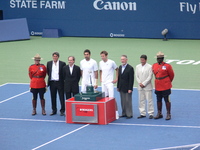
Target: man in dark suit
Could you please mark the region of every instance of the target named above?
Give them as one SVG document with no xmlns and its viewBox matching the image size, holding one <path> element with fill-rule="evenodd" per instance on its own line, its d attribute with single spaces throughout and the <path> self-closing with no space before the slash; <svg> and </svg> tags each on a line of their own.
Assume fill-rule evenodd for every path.
<svg viewBox="0 0 200 150">
<path fill-rule="evenodd" d="M 75 62 L 75 57 L 73 56 L 69 56 L 68 59 L 68 65 L 64 66 L 63 69 L 64 85 L 64 90 L 66 95 L 66 99 L 68 99 L 74 96 L 74 95 L 79 93 L 79 81 L 81 76 L 81 72 L 80 67 L 74 64 Z"/>
<path fill-rule="evenodd" d="M 119 117 L 127 117 L 125 118 L 129 119 L 133 117 L 132 104 L 132 95 L 134 79 L 134 70 L 132 66 L 128 64 L 127 63 L 128 60 L 126 55 L 122 55 L 121 57 L 121 61 L 122 65 L 119 66 L 118 74 L 118 78 L 117 89 L 120 93 L 121 102 L 122 112 L 122 116 Z"/>
<path fill-rule="evenodd" d="M 50 86 L 51 99 L 52 107 L 52 113 L 49 115 L 53 115 L 57 114 L 57 102 L 56 104 L 57 92 L 58 92 L 60 100 L 61 107 L 60 111 L 60 115 L 63 116 L 64 116 L 65 108 L 64 91 L 64 84 L 63 71 L 63 67 L 67 64 L 64 62 L 59 60 L 59 54 L 58 52 L 54 52 L 52 55 L 53 60 L 48 62 L 47 61 L 47 66 L 48 82 L 48 86 Z"/>
</svg>

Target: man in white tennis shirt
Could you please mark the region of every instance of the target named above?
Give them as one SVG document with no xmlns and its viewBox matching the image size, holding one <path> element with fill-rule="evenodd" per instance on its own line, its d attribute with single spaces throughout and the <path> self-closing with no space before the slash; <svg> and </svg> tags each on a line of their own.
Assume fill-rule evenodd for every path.
<svg viewBox="0 0 200 150">
<path fill-rule="evenodd" d="M 116 64 L 113 60 L 108 59 L 108 53 L 106 51 L 102 51 L 100 54 L 102 60 L 99 62 L 100 78 L 101 83 L 102 87 L 102 92 L 105 92 L 105 96 L 108 97 L 114 97 L 114 85 L 117 81 L 118 75 L 118 68 Z M 116 119 L 120 118 L 119 117 L 119 115 L 117 107 L 117 102 L 116 105 Z M 114 72 L 116 69 L 116 78 L 114 81 Z"/>
<path fill-rule="evenodd" d="M 98 67 L 97 63 L 94 59 L 90 58 L 91 53 L 90 50 L 86 49 L 84 52 L 84 55 L 85 59 L 81 60 L 80 65 L 81 72 L 82 76 L 82 81 L 81 92 L 86 92 L 86 87 L 92 83 L 92 84 L 96 90 L 97 86 L 98 88 Z"/>
</svg>

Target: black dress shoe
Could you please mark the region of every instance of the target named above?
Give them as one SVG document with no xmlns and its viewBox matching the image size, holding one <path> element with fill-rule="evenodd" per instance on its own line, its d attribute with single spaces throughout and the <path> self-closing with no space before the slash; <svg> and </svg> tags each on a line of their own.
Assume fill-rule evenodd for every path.
<svg viewBox="0 0 200 150">
<path fill-rule="evenodd" d="M 53 112 L 50 114 L 50 116 L 58 114 Z"/>
<path fill-rule="evenodd" d="M 149 119 L 153 119 L 154 118 L 152 114 L 151 116 L 150 114 Z"/>
<path fill-rule="evenodd" d="M 145 116 L 141 115 L 136 118 L 138 119 L 143 118 L 147 116 Z"/>
<path fill-rule="evenodd" d="M 132 117 L 131 115 L 130 117 L 126 117 L 126 119 L 131 119 Z"/>
<path fill-rule="evenodd" d="M 121 115 L 123 116 L 119 116 L 120 118 L 124 117 L 128 117 L 125 115 Z"/>
<path fill-rule="evenodd" d="M 62 111 L 60 114 L 60 116 L 64 116 L 65 115 Z"/>
</svg>

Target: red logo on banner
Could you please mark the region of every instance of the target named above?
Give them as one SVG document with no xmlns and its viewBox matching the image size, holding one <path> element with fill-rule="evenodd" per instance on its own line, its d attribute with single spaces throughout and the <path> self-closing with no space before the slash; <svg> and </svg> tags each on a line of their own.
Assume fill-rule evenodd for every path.
<svg viewBox="0 0 200 150">
<path fill-rule="evenodd" d="M 75 105 L 76 112 L 76 116 L 92 116 L 93 118 L 94 114 L 94 105 Z"/>
</svg>

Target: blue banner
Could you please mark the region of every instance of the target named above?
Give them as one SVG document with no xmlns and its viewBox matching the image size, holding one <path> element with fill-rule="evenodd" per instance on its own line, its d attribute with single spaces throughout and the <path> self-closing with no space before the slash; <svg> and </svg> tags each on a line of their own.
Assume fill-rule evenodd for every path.
<svg viewBox="0 0 200 150">
<path fill-rule="evenodd" d="M 56 28 L 61 29 L 63 36 L 75 36 L 98 37 L 122 37 L 145 38 L 162 38 L 161 31 L 168 28 L 167 38 L 194 39 L 200 39 L 200 0 L 64 0 L 66 1 L 60 0 L 0 0 L 0 10 L 3 10 L 4 18 L 5 19 L 27 18 L 30 34 L 31 35 L 41 35 L 44 28 Z"/>
</svg>

